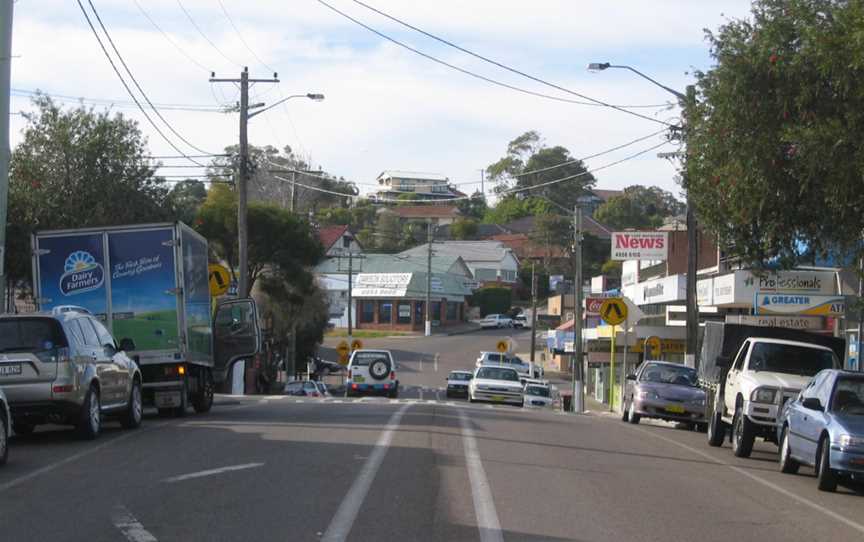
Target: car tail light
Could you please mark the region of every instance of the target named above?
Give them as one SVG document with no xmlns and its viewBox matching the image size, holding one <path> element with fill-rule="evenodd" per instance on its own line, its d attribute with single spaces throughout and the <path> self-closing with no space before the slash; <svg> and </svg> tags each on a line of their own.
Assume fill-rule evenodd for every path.
<svg viewBox="0 0 864 542">
<path fill-rule="evenodd" d="M 352 384 L 352 389 L 358 389 L 358 384 Z"/>
<path fill-rule="evenodd" d="M 390 375 L 390 379 L 393 380 L 395 380 L 396 376 L 395 375 L 395 371 L 391 371 Z"/>
<path fill-rule="evenodd" d="M 386 390 L 388 390 L 390 387 L 390 385 L 388 384 L 384 384 L 383 388 Z"/>
<path fill-rule="evenodd" d="M 56 385 L 52 387 L 52 392 L 55 393 L 68 393 L 73 391 L 74 387 L 73 385 L 69 384 L 65 385 Z"/>
</svg>

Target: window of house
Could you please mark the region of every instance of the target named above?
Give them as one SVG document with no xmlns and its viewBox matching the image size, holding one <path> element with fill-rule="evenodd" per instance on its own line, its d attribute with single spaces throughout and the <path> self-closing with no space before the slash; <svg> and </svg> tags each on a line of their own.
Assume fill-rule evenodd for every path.
<svg viewBox="0 0 864 542">
<path fill-rule="evenodd" d="M 380 301 L 379 304 L 379 312 L 378 319 L 379 323 L 384 323 L 388 324 L 391 323 L 392 319 L 393 303 L 389 301 Z"/>
<path fill-rule="evenodd" d="M 343 236 L 342 240 L 342 244 L 343 248 L 350 248 L 351 244 L 351 237 L 349 236 Z"/>
<path fill-rule="evenodd" d="M 476 268 L 474 271 L 475 279 L 479 281 L 493 281 L 497 279 L 497 273 L 495 269 L 483 268 Z"/>
<path fill-rule="evenodd" d="M 502 270 L 501 272 L 502 280 L 507 281 L 511 281 L 511 282 L 516 280 L 516 271 L 512 270 Z"/>
<path fill-rule="evenodd" d="M 374 320 L 374 308 L 375 306 L 373 301 L 362 301 L 360 304 L 361 307 L 360 320 L 363 323 L 372 323 Z"/>
<path fill-rule="evenodd" d="M 411 306 L 409 302 L 399 302 L 398 305 L 397 323 L 402 324 L 411 324 Z"/>
<path fill-rule="evenodd" d="M 459 319 L 459 303 L 455 302 L 448 302 L 446 308 L 446 320 L 450 321 L 454 321 Z"/>
</svg>

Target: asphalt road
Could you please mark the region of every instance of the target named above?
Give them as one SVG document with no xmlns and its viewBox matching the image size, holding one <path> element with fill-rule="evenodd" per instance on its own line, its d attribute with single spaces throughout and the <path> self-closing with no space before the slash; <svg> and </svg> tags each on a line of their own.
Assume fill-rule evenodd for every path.
<svg viewBox="0 0 864 542">
<path fill-rule="evenodd" d="M 114 424 L 95 442 L 78 442 L 68 430 L 41 430 L 29 438 L 13 438 L 9 464 L 0 470 L 0 540 L 162 541 L 477 540 L 705 541 L 754 540 L 864 540 L 864 497 L 845 488 L 835 495 L 818 492 L 811 472 L 793 476 L 778 473 L 774 448 L 760 444 L 751 460 L 734 459 L 729 448 L 708 448 L 705 435 L 660 424 L 628 425 L 606 415 L 573 415 L 434 399 L 427 391 L 421 401 L 418 390 L 435 388 L 451 366 L 466 367 L 496 334 L 403 340 L 397 352 L 430 354 L 433 366 L 400 355 L 407 394 L 399 399 L 322 400 L 281 397 L 221 397 L 210 414 L 169 420 L 149 415 L 140 430 L 124 431 Z M 440 354 L 438 372 L 434 370 L 434 353 Z"/>
</svg>

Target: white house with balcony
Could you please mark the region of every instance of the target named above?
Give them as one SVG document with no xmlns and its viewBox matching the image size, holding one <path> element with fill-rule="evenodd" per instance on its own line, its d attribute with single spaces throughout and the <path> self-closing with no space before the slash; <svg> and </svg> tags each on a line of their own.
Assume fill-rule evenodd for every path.
<svg viewBox="0 0 864 542">
<path fill-rule="evenodd" d="M 376 195 L 379 200 L 397 199 L 400 195 L 409 194 L 414 194 L 423 199 L 439 199 L 443 200 L 455 198 L 464 194 L 452 188 L 448 177 L 437 174 L 390 170 L 385 170 L 378 176 L 377 181 L 380 188 Z"/>
</svg>

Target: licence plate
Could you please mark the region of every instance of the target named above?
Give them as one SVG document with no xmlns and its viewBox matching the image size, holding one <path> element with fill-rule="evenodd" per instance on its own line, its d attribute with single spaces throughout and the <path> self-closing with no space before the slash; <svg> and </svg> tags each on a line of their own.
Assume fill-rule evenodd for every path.
<svg viewBox="0 0 864 542">
<path fill-rule="evenodd" d="M 363 383 L 365 382 L 365 378 L 362 376 L 354 376 L 353 378 L 353 382 L 358 383 Z"/>
<path fill-rule="evenodd" d="M 675 405 L 670 405 L 665 408 L 669 413 L 683 414 L 685 411 L 684 407 Z"/>
<path fill-rule="evenodd" d="M 19 362 L 18 364 L 10 364 L 0 365 L 0 376 L 22 375 L 22 366 Z"/>
<path fill-rule="evenodd" d="M 497 402 L 501 402 L 506 401 L 506 397 L 502 396 L 492 396 L 492 400 Z"/>
<path fill-rule="evenodd" d="M 177 391 L 178 392 L 156 392 L 154 398 L 155 406 L 158 408 L 169 408 L 181 406 L 181 392 Z"/>
</svg>

